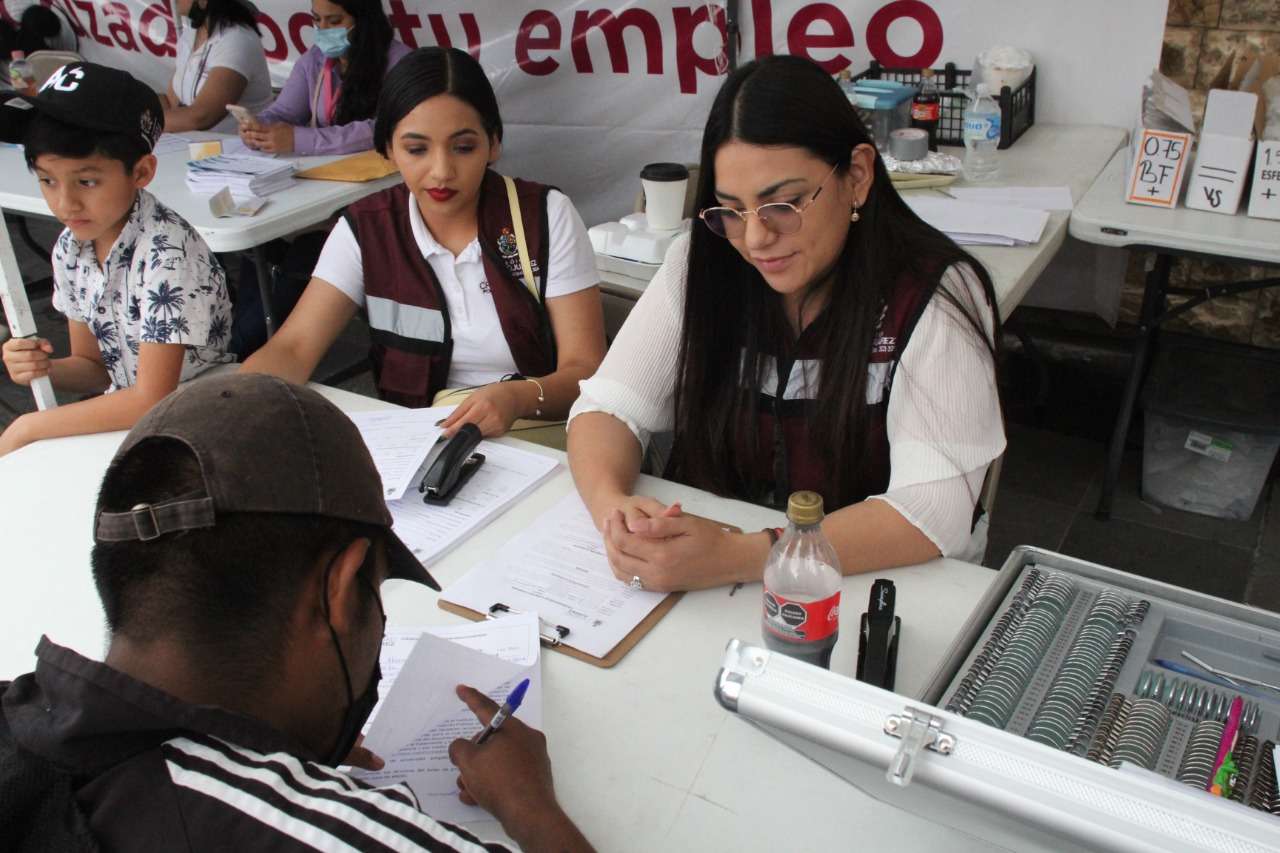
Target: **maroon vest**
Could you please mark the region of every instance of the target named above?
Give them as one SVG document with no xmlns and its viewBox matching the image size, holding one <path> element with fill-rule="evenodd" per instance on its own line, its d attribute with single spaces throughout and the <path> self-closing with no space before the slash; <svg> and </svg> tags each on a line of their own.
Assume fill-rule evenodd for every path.
<svg viewBox="0 0 1280 853">
<path fill-rule="evenodd" d="M 776 359 L 776 386 L 759 388 L 755 412 L 744 415 L 755 418 L 757 447 L 743 447 L 738 451 L 752 458 L 748 494 L 739 497 L 777 507 L 785 507 L 790 494 L 801 489 L 821 493 L 828 513 L 848 504 L 836 502 L 824 449 L 810 436 L 810 419 L 817 405 L 805 395 L 820 393 L 819 373 L 822 366 L 815 346 L 822 317 L 802 333 L 790 357 Z M 868 417 L 863 459 L 856 476 L 856 492 L 849 504 L 886 491 L 890 476 L 890 457 L 886 423 L 890 390 L 899 360 L 919 319 L 938 286 L 938 279 L 924 280 L 904 275 L 890 294 L 883 309 L 868 361 L 866 401 Z M 821 384 L 830 383 L 833 377 L 821 377 Z M 774 380 L 766 370 L 766 384 Z M 742 429 L 739 434 L 750 435 L 750 430 Z"/>
<path fill-rule="evenodd" d="M 409 210 L 410 194 L 403 183 L 360 200 L 343 212 L 360 246 L 371 341 L 370 355 L 380 398 L 409 407 L 429 407 L 436 393 L 447 387 L 453 344 L 446 296 L 413 235 Z M 544 306 L 549 245 L 546 199 L 550 187 L 516 179 L 521 216 L 539 296 L 535 299 L 524 283 L 506 188 L 501 175 L 487 171 L 479 196 L 478 235 L 488 288 L 497 309 L 500 324 L 520 374 L 539 376 L 555 371 L 556 353 L 549 318 Z"/>
</svg>

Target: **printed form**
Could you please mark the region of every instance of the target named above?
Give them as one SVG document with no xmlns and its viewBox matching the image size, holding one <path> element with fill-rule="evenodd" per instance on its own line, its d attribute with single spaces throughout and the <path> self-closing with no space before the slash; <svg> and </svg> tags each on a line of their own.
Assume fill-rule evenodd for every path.
<svg viewBox="0 0 1280 853">
<path fill-rule="evenodd" d="M 492 559 L 474 569 L 442 593 L 443 599 L 485 614 L 493 603 L 502 603 L 516 611 L 535 611 L 544 623 L 570 628 L 564 644 L 602 659 L 666 598 L 666 594 L 633 589 L 615 577 L 609 566 L 602 538 L 577 492 L 572 492 L 508 543 Z"/>
<path fill-rule="evenodd" d="M 421 562 L 428 565 L 441 557 L 534 488 L 554 472 L 559 464 L 555 458 L 490 441 L 483 441 L 476 449 L 485 456 L 485 462 L 447 505 L 425 504 L 416 489 L 411 489 L 402 499 L 389 502 L 394 531 Z"/>
<path fill-rule="evenodd" d="M 456 407 L 437 408 L 380 410 L 349 413 L 349 417 L 359 430 L 382 480 L 385 499 L 390 502 L 400 499 L 415 484 L 415 476 L 443 431 L 435 425 Z"/>
<path fill-rule="evenodd" d="M 380 658 L 383 680 L 379 689 L 380 698 L 366 727 L 364 745 L 387 761 L 383 771 L 352 770 L 352 775 L 378 787 L 406 782 L 417 797 L 423 810 L 437 819 L 458 822 L 489 819 L 484 810 L 460 803 L 457 786 L 458 771 L 448 759 L 448 748 L 453 739 L 473 737 L 482 727 L 473 713 L 456 697 L 455 686 L 462 683 L 475 687 L 500 704 L 522 678 L 529 678 L 530 686 L 516 717 L 531 727 L 542 728 L 542 691 L 537 618 L 532 614 L 516 614 L 500 619 L 447 627 L 387 629 Z"/>
</svg>

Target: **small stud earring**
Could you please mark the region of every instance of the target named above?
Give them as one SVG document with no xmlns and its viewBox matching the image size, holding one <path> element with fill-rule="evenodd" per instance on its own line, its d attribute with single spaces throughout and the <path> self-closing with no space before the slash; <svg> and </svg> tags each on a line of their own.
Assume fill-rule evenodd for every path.
<svg viewBox="0 0 1280 853">
<path fill-rule="evenodd" d="M 858 209 L 858 205 L 854 204 L 852 207 L 852 211 L 850 217 L 850 222 L 857 223 L 860 219 L 860 215 Z"/>
</svg>

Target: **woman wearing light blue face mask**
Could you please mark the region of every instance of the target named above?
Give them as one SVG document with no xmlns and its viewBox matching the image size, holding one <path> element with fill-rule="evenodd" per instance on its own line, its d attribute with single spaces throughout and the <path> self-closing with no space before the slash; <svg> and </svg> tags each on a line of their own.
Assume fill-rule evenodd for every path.
<svg viewBox="0 0 1280 853">
<path fill-rule="evenodd" d="M 322 154 L 352 153 L 373 148 L 373 120 L 383 77 L 411 49 L 392 38 L 392 30 L 379 0 L 311 0 L 314 35 L 312 48 L 297 61 L 275 104 L 253 120 L 240 126 L 240 136 L 249 147 L 269 153 Z"/>
</svg>

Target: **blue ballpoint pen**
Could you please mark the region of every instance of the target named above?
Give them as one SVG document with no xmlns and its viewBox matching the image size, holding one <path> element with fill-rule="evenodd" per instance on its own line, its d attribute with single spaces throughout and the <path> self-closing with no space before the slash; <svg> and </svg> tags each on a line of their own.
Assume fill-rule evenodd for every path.
<svg viewBox="0 0 1280 853">
<path fill-rule="evenodd" d="M 525 678 L 513 690 L 485 728 L 473 738 L 473 743 L 478 745 L 483 743 L 498 730 L 505 720 L 513 714 L 521 705 L 529 684 L 529 679 Z"/>
</svg>

